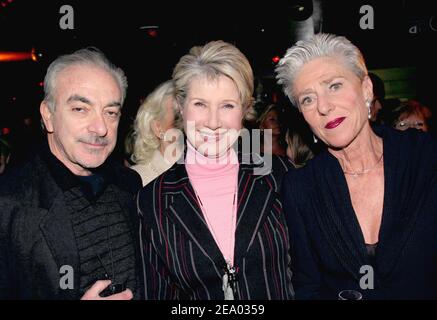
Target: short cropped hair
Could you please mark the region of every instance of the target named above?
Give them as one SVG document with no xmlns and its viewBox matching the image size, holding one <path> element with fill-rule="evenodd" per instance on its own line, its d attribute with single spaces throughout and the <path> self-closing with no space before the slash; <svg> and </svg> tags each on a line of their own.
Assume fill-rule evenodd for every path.
<svg viewBox="0 0 437 320">
<path fill-rule="evenodd" d="M 78 50 L 70 54 L 60 56 L 49 65 L 44 81 L 44 91 L 45 95 L 44 99 L 52 112 L 55 110 L 55 100 L 54 96 L 57 82 L 57 75 L 64 70 L 70 67 L 78 65 L 87 65 L 100 68 L 112 75 L 118 84 L 121 92 L 121 104 L 122 106 L 126 95 L 127 85 L 127 79 L 122 69 L 119 68 L 112 64 L 100 50 L 94 47 L 89 47 Z"/>
<path fill-rule="evenodd" d="M 331 34 L 325 34 L 321 33 L 315 35 L 311 38 L 306 40 L 301 40 L 288 49 L 284 57 L 279 61 L 278 65 L 275 69 L 277 76 L 276 77 L 278 84 L 282 85 L 283 91 L 285 94 L 295 106 L 298 106 L 297 102 L 293 95 L 294 86 L 294 82 L 298 73 L 304 65 L 314 59 L 324 57 L 330 57 L 340 59 L 349 70 L 350 70 L 362 81 L 368 73 L 363 56 L 359 49 L 347 39 L 344 37 Z"/>
</svg>

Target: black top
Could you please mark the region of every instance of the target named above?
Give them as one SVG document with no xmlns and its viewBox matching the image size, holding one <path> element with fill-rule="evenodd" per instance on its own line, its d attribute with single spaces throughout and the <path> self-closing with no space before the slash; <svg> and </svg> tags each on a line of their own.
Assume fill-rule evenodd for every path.
<svg viewBox="0 0 437 320">
<path fill-rule="evenodd" d="M 383 212 L 378 244 L 373 262 L 366 248 L 363 235 L 351 203 L 347 182 L 337 159 L 328 152 L 323 153 L 307 163 L 305 168 L 289 171 L 283 182 L 283 200 L 291 242 L 292 263 L 294 274 L 293 281 L 298 299 L 337 299 L 338 292 L 347 289 L 359 290 L 365 299 L 408 299 L 437 298 L 437 224 L 436 220 L 437 196 L 437 145 L 434 137 L 415 130 L 401 132 L 385 127 L 375 127 L 374 132 L 383 139 L 385 185 Z M 374 289 L 361 288 L 360 281 L 367 273 L 366 265 L 372 265 L 374 273 Z"/>
<path fill-rule="evenodd" d="M 366 248 L 367 254 L 370 258 L 374 258 L 376 255 L 376 253 L 377 243 L 373 243 L 375 244 L 365 244 Z"/>
</svg>

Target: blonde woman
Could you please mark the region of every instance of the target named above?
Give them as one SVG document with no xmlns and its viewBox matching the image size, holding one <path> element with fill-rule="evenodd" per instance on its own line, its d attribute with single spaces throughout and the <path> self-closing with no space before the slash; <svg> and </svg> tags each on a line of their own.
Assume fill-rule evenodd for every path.
<svg viewBox="0 0 437 320">
<path fill-rule="evenodd" d="M 289 269 L 289 245 L 282 208 L 278 194 L 281 177 L 275 174 L 275 167 L 269 174 L 257 175 L 257 164 L 243 162 L 234 149 L 245 116 L 253 104 L 253 74 L 248 60 L 235 46 L 221 41 L 213 41 L 201 47 L 193 47 L 188 54 L 182 57 L 173 72 L 177 100 L 183 120 L 187 147 L 184 164 L 177 164 L 140 191 L 138 199 L 138 207 L 142 220 L 141 237 L 143 248 L 146 299 L 182 299 L 186 300 L 233 299 L 291 299 L 293 294 Z"/>
<path fill-rule="evenodd" d="M 174 128 L 177 122 L 176 112 L 176 107 L 174 97 L 174 88 L 171 80 L 161 83 L 152 93 L 150 93 L 140 107 L 137 114 L 134 124 L 134 131 L 133 135 L 134 141 L 134 147 L 132 160 L 135 164 L 131 168 L 138 172 L 142 179 L 143 187 L 172 166 L 181 154 L 181 150 L 178 146 L 178 131 Z"/>
</svg>

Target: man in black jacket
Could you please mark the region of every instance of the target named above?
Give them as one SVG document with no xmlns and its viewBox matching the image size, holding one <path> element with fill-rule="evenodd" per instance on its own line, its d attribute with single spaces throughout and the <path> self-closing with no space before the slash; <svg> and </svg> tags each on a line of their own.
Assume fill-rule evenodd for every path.
<svg viewBox="0 0 437 320">
<path fill-rule="evenodd" d="M 71 54 L 59 57 L 49 66 L 44 83 L 45 97 L 39 108 L 47 135 L 47 141 L 28 162 L 9 171 L 0 181 L 0 299 L 124 299 L 141 298 L 141 282 L 138 259 L 139 251 L 136 234 L 138 227 L 133 198 L 141 185 L 141 179 L 135 172 L 120 165 L 108 158 L 115 147 L 120 114 L 128 83 L 122 70 L 112 65 L 100 51 L 92 49 L 82 49 Z"/>
</svg>

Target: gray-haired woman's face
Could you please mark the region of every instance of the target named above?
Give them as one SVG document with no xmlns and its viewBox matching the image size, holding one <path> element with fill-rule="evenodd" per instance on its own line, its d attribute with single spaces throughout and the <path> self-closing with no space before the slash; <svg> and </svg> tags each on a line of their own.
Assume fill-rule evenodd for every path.
<svg viewBox="0 0 437 320">
<path fill-rule="evenodd" d="M 368 120 L 368 109 L 366 106 L 366 101 L 371 101 L 373 96 L 371 80 L 367 77 L 362 81 L 338 59 L 329 57 L 324 57 L 312 60 L 303 66 L 297 75 L 294 83 L 293 94 L 305 119 L 308 123 L 316 136 L 317 136 L 329 146 L 337 148 L 342 148 L 350 144 L 361 131 L 364 125 Z"/>
</svg>

